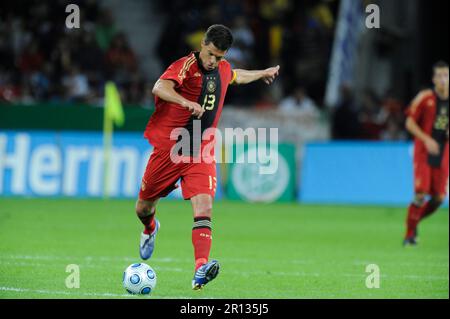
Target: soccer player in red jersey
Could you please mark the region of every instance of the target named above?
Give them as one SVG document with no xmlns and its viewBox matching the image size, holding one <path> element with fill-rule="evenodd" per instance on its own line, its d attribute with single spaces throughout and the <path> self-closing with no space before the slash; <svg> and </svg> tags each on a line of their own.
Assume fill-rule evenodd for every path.
<svg viewBox="0 0 450 319">
<path fill-rule="evenodd" d="M 155 84 L 153 90 L 156 108 L 148 123 L 144 135 L 154 147 L 142 179 L 141 187 L 136 205 L 136 212 L 144 227 L 140 243 L 140 256 L 145 260 L 151 257 L 154 249 L 155 237 L 160 226 L 159 221 L 155 218 L 156 208 L 159 199 L 166 196 L 177 187 L 176 183 L 180 178 L 183 198 L 191 201 L 194 218 L 192 233 L 192 243 L 194 248 L 195 266 L 192 288 L 198 290 L 218 275 L 219 263 L 215 260 L 209 261 L 212 237 L 211 232 L 211 221 L 213 202 L 216 190 L 216 166 L 213 149 L 208 148 L 214 140 L 214 134 L 207 134 L 207 130 L 216 128 L 220 117 L 227 89 L 230 84 L 245 84 L 262 79 L 268 84 L 272 83 L 278 74 L 279 66 L 253 71 L 232 68 L 224 57 L 233 42 L 232 32 L 224 25 L 211 25 L 202 40 L 200 52 L 193 52 L 171 64 Z"/>
<path fill-rule="evenodd" d="M 433 76 L 434 90 L 422 90 L 413 101 L 407 112 L 406 128 L 415 137 L 414 158 L 415 200 L 409 207 L 407 218 L 407 229 L 403 245 L 417 245 L 417 226 L 421 220 L 435 212 L 442 204 L 445 199 L 449 174 L 449 145 L 448 141 L 449 135 L 449 119 L 448 115 L 449 109 L 449 68 L 446 62 L 437 62 L 433 68 Z M 430 199 L 427 201 L 426 195 L 430 195 Z"/>
</svg>

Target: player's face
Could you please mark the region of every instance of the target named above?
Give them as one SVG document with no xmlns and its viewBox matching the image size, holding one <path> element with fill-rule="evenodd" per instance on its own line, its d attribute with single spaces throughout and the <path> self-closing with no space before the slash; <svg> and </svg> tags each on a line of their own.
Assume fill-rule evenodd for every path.
<svg viewBox="0 0 450 319">
<path fill-rule="evenodd" d="M 444 91 L 448 91 L 449 85 L 449 68 L 443 67 L 445 68 L 436 68 L 434 71 L 433 82 L 437 90 Z"/>
<path fill-rule="evenodd" d="M 226 51 L 222 51 L 216 48 L 212 42 L 208 43 L 210 44 L 205 44 L 202 40 L 200 55 L 200 59 L 202 63 L 204 68 L 209 71 L 210 71 L 218 67 L 219 62 L 223 59 L 225 54 L 226 54 Z"/>
</svg>

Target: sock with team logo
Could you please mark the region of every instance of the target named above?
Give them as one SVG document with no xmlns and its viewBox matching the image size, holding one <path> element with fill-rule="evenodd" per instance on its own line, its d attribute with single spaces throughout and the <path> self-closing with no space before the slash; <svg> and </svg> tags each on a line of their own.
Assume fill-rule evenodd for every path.
<svg viewBox="0 0 450 319">
<path fill-rule="evenodd" d="M 212 238 L 211 233 L 211 219 L 208 217 L 194 217 L 194 225 L 192 231 L 192 243 L 194 247 L 195 267 L 195 271 L 204 264 L 208 262 L 209 255 L 211 247 Z"/>
</svg>

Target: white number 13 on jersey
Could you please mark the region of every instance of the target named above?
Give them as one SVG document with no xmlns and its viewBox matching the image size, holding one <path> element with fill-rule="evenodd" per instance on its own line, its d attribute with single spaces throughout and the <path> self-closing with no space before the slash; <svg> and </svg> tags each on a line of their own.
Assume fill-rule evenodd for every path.
<svg viewBox="0 0 450 319">
<path fill-rule="evenodd" d="M 205 95 L 204 101 L 202 107 L 204 109 L 209 111 L 213 109 L 214 109 L 215 102 L 216 96 L 213 94 L 208 94 L 210 95 Z"/>
</svg>

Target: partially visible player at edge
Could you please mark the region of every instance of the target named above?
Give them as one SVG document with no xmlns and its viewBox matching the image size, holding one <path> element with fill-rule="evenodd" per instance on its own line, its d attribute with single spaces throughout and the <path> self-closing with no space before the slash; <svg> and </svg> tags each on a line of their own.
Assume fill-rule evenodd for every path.
<svg viewBox="0 0 450 319">
<path fill-rule="evenodd" d="M 153 90 L 156 108 L 148 123 L 144 135 L 154 147 L 144 174 L 136 206 L 136 213 L 145 228 L 141 235 L 140 248 L 141 259 L 150 259 L 154 249 L 155 239 L 160 226 L 159 221 L 155 218 L 156 208 L 159 199 L 166 196 L 177 187 L 176 182 L 181 178 L 182 197 L 191 201 L 194 219 L 192 234 L 192 242 L 194 250 L 195 266 L 192 288 L 196 290 L 201 288 L 216 277 L 219 271 L 219 263 L 215 260 L 209 261 L 212 237 L 211 232 L 211 221 L 213 202 L 216 190 L 216 165 L 215 160 L 207 164 L 202 157 L 200 163 L 174 163 L 171 159 L 172 148 L 177 143 L 177 139 L 170 139 L 171 134 L 180 137 L 177 133 L 182 127 L 190 133 L 190 142 L 201 137 L 193 133 L 194 121 L 200 118 L 202 134 L 207 128 L 216 128 L 220 117 L 227 89 L 230 84 L 245 84 L 262 79 L 268 84 L 272 83 L 278 74 L 279 66 L 253 71 L 232 68 L 224 57 L 233 42 L 232 32 L 224 25 L 212 25 L 208 29 L 201 43 L 201 52 L 193 52 L 171 64 L 155 84 Z M 201 141 L 200 149 L 190 151 L 179 156 L 198 157 L 210 140 Z"/>
<path fill-rule="evenodd" d="M 406 128 L 415 137 L 414 160 L 415 198 L 413 202 L 409 207 L 406 224 L 407 229 L 403 245 L 417 245 L 417 227 L 419 222 L 436 211 L 442 204 L 445 199 L 449 172 L 449 116 L 449 68 L 446 62 L 440 61 L 433 66 L 433 76 L 434 90 L 422 90 L 413 101 L 407 112 Z M 431 196 L 427 202 L 427 195 Z"/>
</svg>

